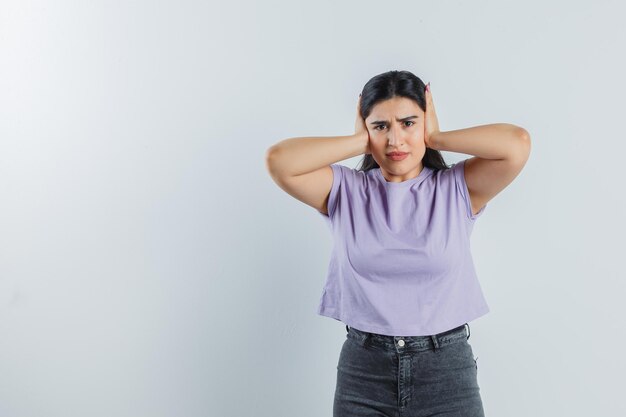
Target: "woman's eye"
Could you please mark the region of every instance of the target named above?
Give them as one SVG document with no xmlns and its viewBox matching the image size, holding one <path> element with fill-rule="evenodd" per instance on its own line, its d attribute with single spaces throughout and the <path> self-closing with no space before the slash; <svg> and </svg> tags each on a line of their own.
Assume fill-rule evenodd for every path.
<svg viewBox="0 0 626 417">
<path fill-rule="evenodd" d="M 410 123 L 412 124 L 408 126 L 411 126 L 415 124 L 415 122 L 411 121 L 405 121 L 405 123 Z M 379 125 L 375 127 L 374 130 L 380 130 L 377 128 L 381 127 L 383 127 L 386 125 Z"/>
</svg>

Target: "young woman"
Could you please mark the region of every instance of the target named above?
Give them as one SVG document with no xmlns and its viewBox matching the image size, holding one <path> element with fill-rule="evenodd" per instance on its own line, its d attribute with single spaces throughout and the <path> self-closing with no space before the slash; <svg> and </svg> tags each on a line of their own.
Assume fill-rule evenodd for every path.
<svg viewBox="0 0 626 417">
<path fill-rule="evenodd" d="M 335 417 L 360 416 L 484 416 L 475 360 L 469 340 L 469 322 L 489 312 L 474 268 L 470 247 L 470 237 L 475 221 L 484 211 L 488 202 L 514 180 L 526 163 L 530 150 L 530 139 L 527 130 L 511 124 L 498 123 L 444 132 L 440 131 L 430 88 L 409 71 L 391 71 L 376 76 L 366 83 L 358 100 L 355 133 L 351 136 L 290 138 L 277 143 L 266 152 L 266 164 L 272 178 L 287 193 L 317 210 L 323 216 L 333 235 L 334 246 L 317 313 L 346 323 L 347 336 L 339 356 L 333 411 Z M 444 162 L 441 150 L 475 155 L 449 167 Z M 336 163 L 365 153 L 359 169 L 352 169 Z"/>
</svg>

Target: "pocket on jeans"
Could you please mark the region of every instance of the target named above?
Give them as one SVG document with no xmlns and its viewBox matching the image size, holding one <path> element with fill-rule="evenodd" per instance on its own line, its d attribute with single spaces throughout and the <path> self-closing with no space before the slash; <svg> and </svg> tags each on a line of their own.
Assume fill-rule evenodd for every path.
<svg viewBox="0 0 626 417">
<path fill-rule="evenodd" d="M 477 370 L 477 362 L 478 356 L 474 356 L 473 348 L 472 347 L 468 340 L 464 340 L 466 341 L 464 342 L 469 348 L 470 353 L 473 360 L 475 369 Z"/>
<path fill-rule="evenodd" d="M 462 358 L 463 356 L 463 361 L 466 365 L 465 366 L 469 368 L 472 367 L 477 371 L 477 361 L 476 363 L 477 358 L 474 354 L 473 349 L 471 345 L 467 339 L 465 339 L 458 345 L 463 348 Z"/>
</svg>

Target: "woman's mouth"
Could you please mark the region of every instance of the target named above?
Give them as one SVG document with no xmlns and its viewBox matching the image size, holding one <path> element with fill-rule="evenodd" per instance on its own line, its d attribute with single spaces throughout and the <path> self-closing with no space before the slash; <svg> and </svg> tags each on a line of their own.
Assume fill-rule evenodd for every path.
<svg viewBox="0 0 626 417">
<path fill-rule="evenodd" d="M 403 152 L 392 152 L 392 153 L 385 154 L 388 158 L 394 161 L 400 161 L 404 159 L 408 156 L 409 153 Z"/>
</svg>

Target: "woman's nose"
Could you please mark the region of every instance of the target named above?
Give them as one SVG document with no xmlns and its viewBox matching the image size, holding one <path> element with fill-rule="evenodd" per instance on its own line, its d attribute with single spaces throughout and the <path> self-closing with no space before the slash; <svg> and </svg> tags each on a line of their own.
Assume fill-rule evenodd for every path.
<svg viewBox="0 0 626 417">
<path fill-rule="evenodd" d="M 396 146 L 399 141 L 398 139 L 399 135 L 396 131 L 396 127 L 392 126 L 389 130 L 388 137 L 388 142 L 389 146 Z"/>
<path fill-rule="evenodd" d="M 388 137 L 388 142 L 389 146 L 396 146 L 399 142 L 396 135 L 394 134 L 390 134 Z"/>
</svg>

